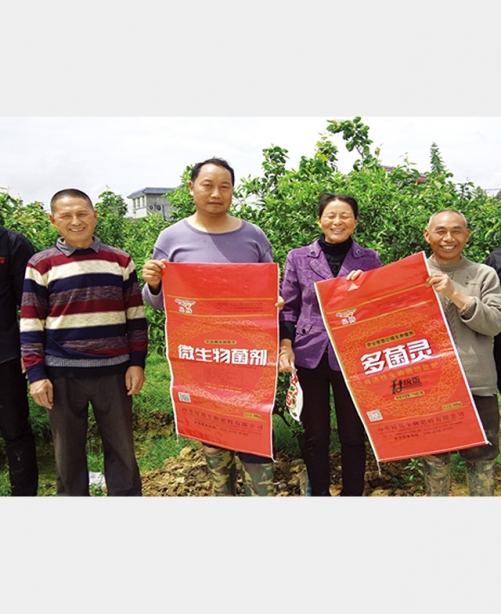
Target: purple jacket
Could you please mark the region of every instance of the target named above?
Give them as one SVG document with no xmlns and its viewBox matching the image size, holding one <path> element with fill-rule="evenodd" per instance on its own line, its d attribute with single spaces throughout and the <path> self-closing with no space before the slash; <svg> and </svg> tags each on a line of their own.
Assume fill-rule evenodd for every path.
<svg viewBox="0 0 501 614">
<path fill-rule="evenodd" d="M 295 365 L 311 369 L 317 367 L 327 347 L 328 348 L 329 364 L 333 370 L 341 370 L 324 325 L 314 286 L 316 282 L 333 278 L 330 267 L 317 240 L 310 245 L 292 250 L 288 253 L 285 265 L 281 293 L 285 303 L 284 309 L 280 312 L 280 320 L 296 323 L 296 331 L 293 347 L 295 354 Z M 353 270 L 370 270 L 382 266 L 376 251 L 363 248 L 353 241 L 351 248 L 347 254 L 337 277 L 344 277 Z"/>
</svg>

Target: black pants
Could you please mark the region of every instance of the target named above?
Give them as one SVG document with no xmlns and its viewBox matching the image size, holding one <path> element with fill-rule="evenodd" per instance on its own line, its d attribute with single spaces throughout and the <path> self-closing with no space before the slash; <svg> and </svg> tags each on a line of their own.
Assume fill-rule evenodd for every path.
<svg viewBox="0 0 501 614">
<path fill-rule="evenodd" d="M 57 494 L 65 496 L 89 496 L 89 481 L 86 449 L 89 403 L 92 405 L 103 445 L 104 459 L 104 472 L 109 496 L 141 496 L 141 480 L 135 456 L 132 426 L 132 397 L 127 395 L 124 374 L 98 377 L 57 377 L 52 381 L 54 388 L 54 406 L 48 412 L 54 443 L 56 466 Z"/>
<path fill-rule="evenodd" d="M 326 353 L 316 369 L 297 368 L 299 381 L 303 391 L 303 405 L 301 419 L 305 432 L 302 454 L 306 465 L 313 496 L 329 496 L 330 475 L 329 460 L 330 428 L 330 386 L 333 391 L 339 439 L 341 444 L 342 482 L 341 496 L 362 496 L 364 489 L 364 480 L 366 457 L 366 438 L 364 426 L 356 410 L 341 372 L 332 370 L 329 366 Z"/>
<path fill-rule="evenodd" d="M 29 410 L 26 379 L 21 370 L 20 357 L 0 364 L 0 433 L 5 442 L 9 471 L 12 496 L 36 496 L 38 487 L 38 472 L 35 441 L 29 421 Z"/>
</svg>

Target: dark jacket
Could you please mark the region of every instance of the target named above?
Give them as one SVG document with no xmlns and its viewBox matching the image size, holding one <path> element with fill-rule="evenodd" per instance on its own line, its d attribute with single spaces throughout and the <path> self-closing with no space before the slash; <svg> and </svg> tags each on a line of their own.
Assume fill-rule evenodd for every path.
<svg viewBox="0 0 501 614">
<path fill-rule="evenodd" d="M 341 370 L 325 329 L 315 290 L 314 283 L 333 278 L 332 273 L 318 240 L 310 245 L 292 250 L 288 254 L 285 265 L 281 293 L 286 305 L 279 315 L 282 322 L 292 322 L 297 326 L 293 346 L 296 366 L 313 369 L 318 365 L 327 347 L 328 348 L 329 364 L 333 370 Z M 354 270 L 367 271 L 381 266 L 377 252 L 361 247 L 354 241 L 339 271 L 338 277 L 344 277 Z"/>
<path fill-rule="evenodd" d="M 16 309 L 20 306 L 26 266 L 28 260 L 34 254 L 34 250 L 28 239 L 19 233 L 0 226 L 0 364 L 20 357 L 20 348 L 19 329 Z"/>
<path fill-rule="evenodd" d="M 501 282 L 501 247 L 491 252 L 489 256 L 486 261 L 487 265 L 495 269 Z"/>
</svg>

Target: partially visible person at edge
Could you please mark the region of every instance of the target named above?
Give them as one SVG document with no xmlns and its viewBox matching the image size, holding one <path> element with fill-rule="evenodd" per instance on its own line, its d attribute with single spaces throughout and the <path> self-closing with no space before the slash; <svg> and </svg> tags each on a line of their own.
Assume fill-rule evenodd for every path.
<svg viewBox="0 0 501 614">
<path fill-rule="evenodd" d="M 235 176 L 233 169 L 224 159 L 212 158 L 194 165 L 189 186 L 196 210 L 194 214 L 174 224 L 161 232 L 154 246 L 153 258 L 145 263 L 142 276 L 146 283 L 143 289 L 143 296 L 146 302 L 154 308 L 163 308 L 163 298 L 161 282 L 161 272 L 167 262 L 212 263 L 273 263 L 272 245 L 259 227 L 233 216 L 228 213 L 232 200 Z M 243 467 L 243 479 L 244 491 L 247 496 L 272 496 L 274 492 L 273 484 L 274 468 L 272 459 L 252 454 L 224 449 L 203 443 L 203 451 L 212 479 L 214 496 L 234 496 L 236 492 L 236 457 L 237 453 Z"/>
<path fill-rule="evenodd" d="M 497 386 L 500 393 L 501 393 L 501 334 L 499 334 L 494 337 L 493 351 L 497 375 Z M 495 269 L 501 282 L 501 247 L 491 252 L 485 263 Z"/>
<path fill-rule="evenodd" d="M 86 449 L 89 402 L 93 408 L 104 450 L 104 470 L 108 496 L 141 496 L 141 481 L 134 450 L 132 423 L 132 395 L 140 391 L 144 380 L 144 369 L 148 343 L 146 318 L 134 263 L 127 253 L 102 243 L 94 234 L 97 214 L 89 197 L 78 189 L 64 189 L 52 196 L 50 220 L 61 236 L 56 245 L 34 255 L 28 262 L 21 309 L 21 346 L 32 395 L 37 404 L 47 407 L 54 444 L 56 466 L 57 494 L 68 496 L 89 496 L 89 480 Z"/>
<path fill-rule="evenodd" d="M 36 496 L 38 487 L 38 472 L 35 441 L 29 420 L 29 409 L 26 380 L 21 360 L 20 343 L 17 310 L 20 305 L 26 265 L 34 250 L 28 239 L 19 233 L 0 227 L 0 432 L 4 440 L 9 469 L 9 474 L 12 496 Z"/>
<path fill-rule="evenodd" d="M 360 247 L 352 238 L 358 219 L 358 202 L 353 198 L 343 194 L 323 193 L 320 199 L 318 211 L 318 223 L 323 235 L 310 245 L 291 250 L 286 259 L 281 293 L 286 304 L 280 315 L 280 372 L 290 372 L 295 364 L 303 395 L 301 419 L 304 429 L 304 438 L 301 446 L 312 496 L 330 496 L 329 450 L 331 426 L 330 387 L 333 391 L 339 439 L 341 444 L 342 484 L 341 496 L 363 496 L 366 458 L 366 438 L 364 426 L 356 410 L 325 328 L 315 290 L 315 283 L 336 277 L 355 279 L 366 271 L 382 266 L 376 251 Z"/>
<path fill-rule="evenodd" d="M 432 273 L 426 283 L 435 289 L 441 302 L 470 387 L 477 410 L 488 440 L 488 444 L 460 450 L 460 454 L 465 461 L 469 496 L 494 496 L 494 461 L 499 453 L 499 428 L 500 422 L 497 395 L 497 375 L 492 349 L 493 336 L 501 332 L 501 287 L 496 273 L 490 266 L 473 262 L 461 255 L 470 235 L 467 220 L 459 211 L 445 210 L 432 215 L 423 236 L 433 251 L 427 262 Z M 448 496 L 450 488 L 450 452 L 423 457 L 424 476 L 427 496 Z"/>
</svg>

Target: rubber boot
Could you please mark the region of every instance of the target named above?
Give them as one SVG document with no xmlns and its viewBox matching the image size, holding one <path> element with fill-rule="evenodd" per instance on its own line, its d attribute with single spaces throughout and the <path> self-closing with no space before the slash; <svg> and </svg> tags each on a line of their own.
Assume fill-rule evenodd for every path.
<svg viewBox="0 0 501 614">
<path fill-rule="evenodd" d="M 441 455 L 428 456 L 422 457 L 424 479 L 427 496 L 449 496 L 451 482 L 450 473 L 450 454 L 439 454 Z"/>
<path fill-rule="evenodd" d="M 274 496 L 274 463 L 242 463 L 243 483 L 244 492 L 246 496 Z"/>
<path fill-rule="evenodd" d="M 306 468 L 305 468 L 301 474 L 300 477 L 300 492 L 302 496 L 306 496 L 311 497 L 312 495 L 311 483 L 310 483 L 308 475 Z"/>
<path fill-rule="evenodd" d="M 488 460 L 490 461 L 466 461 L 466 470 L 468 490 L 469 496 L 494 496 L 494 461 Z"/>
<path fill-rule="evenodd" d="M 207 465 L 212 477 L 213 491 L 213 496 L 235 496 L 236 492 L 236 472 L 235 453 L 225 449 L 215 448 L 211 448 L 204 446 L 203 450 Z"/>
</svg>

